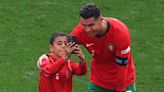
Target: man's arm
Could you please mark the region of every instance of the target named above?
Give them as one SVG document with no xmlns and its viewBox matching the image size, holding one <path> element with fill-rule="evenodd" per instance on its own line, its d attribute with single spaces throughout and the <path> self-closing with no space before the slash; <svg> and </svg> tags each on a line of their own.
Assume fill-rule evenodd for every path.
<svg viewBox="0 0 164 92">
<path fill-rule="evenodd" d="M 119 92 L 125 91 L 126 87 L 126 79 L 128 75 L 127 76 L 128 64 L 131 52 L 130 47 L 131 47 L 130 44 L 131 44 L 130 41 L 130 35 L 128 29 L 124 24 L 117 20 L 116 19 L 117 24 L 116 25 L 116 30 L 115 28 L 116 32 L 114 34 L 114 43 L 116 48 L 115 53 L 115 58 L 117 73 L 117 89 L 115 89 Z"/>
</svg>

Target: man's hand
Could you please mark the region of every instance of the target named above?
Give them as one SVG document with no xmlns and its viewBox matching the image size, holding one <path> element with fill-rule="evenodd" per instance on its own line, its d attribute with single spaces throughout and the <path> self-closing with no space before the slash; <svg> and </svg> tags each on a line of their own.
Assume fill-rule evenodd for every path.
<svg viewBox="0 0 164 92">
<path fill-rule="evenodd" d="M 37 65 L 39 69 L 41 64 L 42 65 L 43 60 L 44 61 L 48 61 L 49 60 L 47 55 L 46 54 L 42 54 L 39 58 L 37 62 Z"/>
</svg>

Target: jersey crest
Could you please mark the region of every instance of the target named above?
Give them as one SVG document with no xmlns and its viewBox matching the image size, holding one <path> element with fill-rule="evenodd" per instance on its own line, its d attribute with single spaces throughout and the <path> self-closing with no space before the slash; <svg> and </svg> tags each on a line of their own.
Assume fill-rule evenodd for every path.
<svg viewBox="0 0 164 92">
<path fill-rule="evenodd" d="M 109 51 L 113 53 L 115 48 L 114 48 L 113 44 L 109 44 L 108 49 L 109 47 Z"/>
</svg>

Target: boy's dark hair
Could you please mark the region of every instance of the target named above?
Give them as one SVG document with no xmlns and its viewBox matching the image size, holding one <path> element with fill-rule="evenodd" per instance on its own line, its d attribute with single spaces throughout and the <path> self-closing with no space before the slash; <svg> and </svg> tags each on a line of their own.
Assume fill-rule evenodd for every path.
<svg viewBox="0 0 164 92">
<path fill-rule="evenodd" d="M 84 18 L 85 19 L 87 19 L 93 17 L 96 19 L 101 15 L 100 9 L 99 8 L 96 4 L 92 3 L 88 3 L 84 5 L 83 5 L 80 10 L 80 16 Z"/>
<path fill-rule="evenodd" d="M 51 38 L 50 36 L 49 44 L 52 45 L 53 45 L 53 43 L 56 37 L 60 36 L 64 36 L 68 37 L 66 33 L 62 32 L 58 32 L 56 33 L 52 33 Z"/>
</svg>

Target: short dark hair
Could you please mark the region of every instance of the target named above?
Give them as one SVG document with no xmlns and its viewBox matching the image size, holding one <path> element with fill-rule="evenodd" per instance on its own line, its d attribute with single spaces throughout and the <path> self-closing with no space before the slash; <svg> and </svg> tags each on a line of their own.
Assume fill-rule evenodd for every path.
<svg viewBox="0 0 164 92">
<path fill-rule="evenodd" d="M 83 5 L 80 10 L 80 16 L 84 18 L 85 19 L 87 19 L 93 17 L 96 19 L 101 15 L 100 9 L 99 8 L 96 4 L 92 3 L 88 3 L 84 5 Z"/>
<path fill-rule="evenodd" d="M 56 33 L 52 33 L 51 38 L 50 36 L 49 44 L 52 45 L 53 45 L 53 43 L 56 37 L 60 36 L 64 36 L 68 37 L 66 33 L 62 32 L 58 32 Z"/>
</svg>

